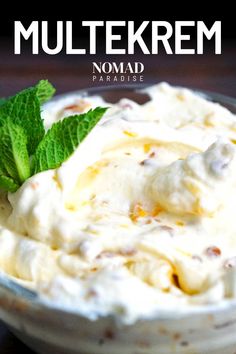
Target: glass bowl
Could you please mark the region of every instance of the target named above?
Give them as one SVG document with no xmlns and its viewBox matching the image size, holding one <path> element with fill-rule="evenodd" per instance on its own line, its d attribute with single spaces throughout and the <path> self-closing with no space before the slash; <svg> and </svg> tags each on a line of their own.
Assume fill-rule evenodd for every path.
<svg viewBox="0 0 236 354">
<path fill-rule="evenodd" d="M 208 305 L 189 308 L 182 311 L 178 310 L 174 312 L 161 311 L 155 318 L 148 320 L 140 320 L 132 325 L 119 325 L 112 316 L 104 317 L 94 321 L 88 319 L 70 310 L 59 308 L 58 305 L 44 303 L 36 293 L 23 287 L 1 273 L 0 278 L 0 318 L 5 322 L 12 332 L 37 353 L 48 354 L 166 354 L 174 353 L 203 354 L 236 354 L 236 300 L 226 300 L 214 305 Z M 115 102 L 121 98 L 126 97 L 133 99 L 139 103 L 144 103 L 147 99 L 146 94 L 139 90 L 146 87 L 128 85 L 126 86 L 92 88 L 57 96 L 54 101 L 70 95 L 86 96 L 101 95 L 106 101 Z M 194 90 L 199 94 L 230 109 L 234 113 L 236 113 L 236 99 L 213 93 Z"/>
</svg>

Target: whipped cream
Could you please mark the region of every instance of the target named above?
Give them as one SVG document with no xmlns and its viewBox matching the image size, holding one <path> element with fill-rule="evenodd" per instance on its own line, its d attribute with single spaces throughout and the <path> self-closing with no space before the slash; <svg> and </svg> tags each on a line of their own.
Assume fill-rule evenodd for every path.
<svg viewBox="0 0 236 354">
<path fill-rule="evenodd" d="M 84 112 L 99 105 L 110 107 L 100 122 L 79 146 L 72 156 L 57 169 L 40 173 L 27 180 L 15 194 L 0 193 L 0 269 L 8 276 L 28 287 L 37 291 L 42 299 L 72 310 L 92 319 L 111 314 L 124 323 L 132 323 L 138 319 L 151 317 L 161 310 L 172 311 L 221 301 L 235 297 L 234 272 L 236 252 L 236 228 L 234 213 L 236 202 L 236 116 L 217 103 L 211 102 L 189 90 L 162 83 L 145 89 L 145 93 L 149 95 L 150 100 L 142 105 L 125 98 L 113 105 L 98 96 L 85 96 L 73 95 L 48 103 L 43 112 L 46 126 L 50 127 L 52 123 L 68 115 Z"/>
</svg>

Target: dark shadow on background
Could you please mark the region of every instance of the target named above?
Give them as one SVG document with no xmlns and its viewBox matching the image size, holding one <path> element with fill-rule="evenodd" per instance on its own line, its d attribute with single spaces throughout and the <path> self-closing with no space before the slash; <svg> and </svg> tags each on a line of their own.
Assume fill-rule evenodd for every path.
<svg viewBox="0 0 236 354">
<path fill-rule="evenodd" d="M 20 354 L 18 353 L 27 354 L 34 354 L 34 352 L 29 349 L 14 336 L 0 321 L 0 353 L 3 354 Z"/>
</svg>

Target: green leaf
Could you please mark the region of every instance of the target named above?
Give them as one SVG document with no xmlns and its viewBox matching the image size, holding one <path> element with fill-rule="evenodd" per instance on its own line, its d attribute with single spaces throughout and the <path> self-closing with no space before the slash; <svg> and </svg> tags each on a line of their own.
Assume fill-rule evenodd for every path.
<svg viewBox="0 0 236 354">
<path fill-rule="evenodd" d="M 96 107 L 96 109 L 88 111 L 87 113 L 68 117 L 63 120 L 53 124 L 52 126 L 38 146 L 32 160 L 32 166 L 33 174 L 50 169 L 58 168 L 70 156 L 101 118 L 107 109 L 107 108 Z"/>
<path fill-rule="evenodd" d="M 17 191 L 17 190 L 20 186 L 16 183 L 15 184 L 14 180 L 9 177 L 0 175 L 0 188 L 6 191 L 13 193 Z"/>
<path fill-rule="evenodd" d="M 37 96 L 39 100 L 40 104 L 42 104 L 51 99 L 55 92 L 56 91 L 52 84 L 47 81 L 49 80 L 40 80 L 36 87 L 37 89 Z"/>
<path fill-rule="evenodd" d="M 1 172 L 7 172 L 7 176 L 13 179 L 16 184 L 20 184 L 30 177 L 30 167 L 29 156 L 27 150 L 27 138 L 23 129 L 23 128 L 15 124 L 14 124 L 9 118 L 5 120 L 4 125 L 0 129 L 0 160 Z"/>
<path fill-rule="evenodd" d="M 1 156 L 0 158 L 0 175 L 7 175 L 7 172 L 1 163 Z"/>
<path fill-rule="evenodd" d="M 0 126 L 4 124 L 4 121 L 8 118 L 15 124 L 23 128 L 27 137 L 27 146 L 29 154 L 32 154 L 43 137 L 45 133 L 43 122 L 41 118 L 40 111 L 40 104 L 39 99 L 37 95 L 37 87 L 33 88 L 30 88 L 22 91 L 16 95 L 8 99 L 0 105 Z"/>
</svg>

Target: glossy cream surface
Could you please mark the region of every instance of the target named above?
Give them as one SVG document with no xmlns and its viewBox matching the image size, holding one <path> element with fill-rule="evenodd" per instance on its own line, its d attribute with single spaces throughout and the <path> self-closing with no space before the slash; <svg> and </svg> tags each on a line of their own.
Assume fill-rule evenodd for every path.
<svg viewBox="0 0 236 354">
<path fill-rule="evenodd" d="M 144 90 L 150 97 L 149 101 L 142 105 L 125 98 L 113 105 L 98 96 L 84 97 L 73 95 L 47 104 L 43 113 L 47 127 L 67 115 L 80 113 L 97 106 L 110 107 L 100 122 L 79 146 L 72 156 L 58 169 L 40 173 L 28 179 L 15 194 L 0 193 L 0 267 L 3 272 L 22 284 L 39 292 L 42 299 L 70 308 L 92 319 L 112 314 L 123 323 L 132 323 L 141 317 L 149 318 L 164 309 L 170 311 L 217 302 L 235 297 L 234 268 L 236 264 L 236 225 L 235 221 L 236 197 L 236 116 L 217 103 L 213 103 L 186 89 L 172 87 L 164 82 Z"/>
</svg>

